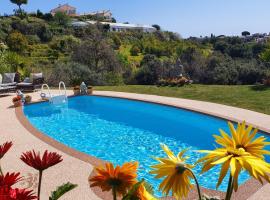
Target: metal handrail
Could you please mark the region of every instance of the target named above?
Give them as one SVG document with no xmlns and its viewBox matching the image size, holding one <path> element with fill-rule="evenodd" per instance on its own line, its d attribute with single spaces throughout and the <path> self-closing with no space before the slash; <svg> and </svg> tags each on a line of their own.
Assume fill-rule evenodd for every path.
<svg viewBox="0 0 270 200">
<path fill-rule="evenodd" d="M 48 87 L 47 88 L 49 95 L 50 99 L 52 97 L 50 89 L 51 88 L 47 85 L 49 84 L 43 84 L 41 90 L 41 95 L 42 93 L 46 94 L 42 91 L 44 91 L 44 87 Z"/>
<path fill-rule="evenodd" d="M 61 95 L 61 85 L 64 89 L 64 94 L 66 98 L 67 96 L 66 91 L 66 87 L 64 82 L 62 81 L 60 81 L 59 84 L 59 95 Z"/>
</svg>

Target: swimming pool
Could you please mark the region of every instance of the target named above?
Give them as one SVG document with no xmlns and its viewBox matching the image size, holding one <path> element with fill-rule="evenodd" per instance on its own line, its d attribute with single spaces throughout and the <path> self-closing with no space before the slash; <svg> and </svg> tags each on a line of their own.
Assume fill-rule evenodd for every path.
<svg viewBox="0 0 270 200">
<path fill-rule="evenodd" d="M 139 177 L 144 178 L 153 185 L 155 190 L 158 195 L 158 186 L 161 181 L 153 178 L 149 173 L 150 169 L 150 165 L 154 164 L 153 156 L 163 157 L 164 153 L 160 147 L 159 143 L 165 143 L 176 153 L 185 148 L 190 148 L 186 155 L 189 156 L 188 163 L 193 163 L 203 155 L 193 151 L 201 149 L 214 149 L 214 141 L 213 134 L 219 134 L 218 129 L 228 130 L 226 121 L 221 119 L 198 113 L 162 105 L 124 99 L 93 96 L 80 96 L 78 97 L 69 98 L 68 104 L 58 106 L 54 106 L 46 102 L 29 105 L 24 107 L 24 113 L 33 126 L 42 132 L 62 143 L 70 147 L 95 157 L 117 164 L 121 164 L 128 161 L 139 161 Z M 200 175 L 201 167 L 199 165 L 193 170 L 198 177 L 200 185 L 209 189 L 215 189 L 219 174 L 220 167 L 215 168 L 211 170 L 206 174 Z M 243 183 L 249 179 L 249 175 L 243 171 L 239 178 L 239 183 Z M 225 191 L 227 185 L 225 180 L 218 190 Z"/>
</svg>

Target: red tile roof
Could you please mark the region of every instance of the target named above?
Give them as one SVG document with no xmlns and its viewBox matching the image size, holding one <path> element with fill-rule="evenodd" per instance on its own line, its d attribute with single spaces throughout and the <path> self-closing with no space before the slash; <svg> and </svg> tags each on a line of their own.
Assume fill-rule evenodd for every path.
<svg viewBox="0 0 270 200">
<path fill-rule="evenodd" d="M 76 10 L 76 8 L 68 5 L 69 4 L 63 4 L 65 5 L 60 5 L 56 8 L 51 10 L 52 14 L 53 13 L 60 11 L 65 12 L 65 11 Z"/>
</svg>

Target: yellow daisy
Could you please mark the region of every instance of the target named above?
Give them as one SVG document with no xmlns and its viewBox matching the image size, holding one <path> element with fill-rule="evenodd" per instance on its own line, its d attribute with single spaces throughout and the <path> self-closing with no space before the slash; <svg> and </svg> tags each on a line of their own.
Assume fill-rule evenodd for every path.
<svg viewBox="0 0 270 200">
<path fill-rule="evenodd" d="M 202 162 L 203 164 L 202 173 L 206 172 L 215 166 L 220 164 L 222 165 L 220 175 L 218 180 L 217 187 L 221 184 L 224 178 L 229 170 L 230 168 L 230 178 L 227 193 L 230 199 L 233 188 L 236 192 L 238 188 L 238 177 L 241 171 L 244 170 L 248 171 L 249 174 L 262 183 L 262 179 L 264 179 L 270 183 L 270 179 L 267 174 L 270 173 L 270 164 L 264 161 L 264 154 L 269 154 L 269 151 L 265 150 L 264 151 L 264 147 L 269 144 L 263 136 L 256 138 L 257 129 L 253 130 L 252 126 L 246 127 L 245 121 L 241 124 L 239 123 L 236 130 L 231 122 L 229 125 L 230 131 L 232 136 L 230 136 L 222 130 L 220 130 L 221 136 L 215 135 L 216 141 L 221 147 L 216 149 L 212 151 L 198 151 L 202 153 L 207 153 L 207 155 L 196 162 L 198 163 Z"/>
<path fill-rule="evenodd" d="M 221 136 L 215 135 L 214 136 L 216 140 L 216 143 L 220 145 L 225 148 L 229 148 L 228 147 L 236 149 L 242 148 L 247 152 L 256 157 L 263 158 L 264 158 L 264 154 L 269 155 L 270 155 L 270 151 L 264 150 L 265 146 L 270 145 L 270 142 L 266 142 L 266 138 L 264 136 L 256 137 L 258 130 L 253 128 L 251 125 L 247 126 L 246 125 L 245 121 L 242 123 L 238 123 L 237 130 L 231 122 L 227 122 L 230 130 L 231 136 L 225 132 L 226 131 L 220 130 L 220 132 Z"/>
<path fill-rule="evenodd" d="M 187 196 L 189 192 L 192 187 L 192 185 L 190 181 L 190 178 L 194 178 L 197 184 L 197 186 L 198 192 L 201 197 L 200 193 L 198 183 L 196 178 L 191 170 L 192 166 L 188 164 L 185 163 L 186 158 L 183 158 L 184 153 L 188 150 L 185 150 L 181 152 L 176 156 L 174 154 L 166 145 L 162 144 L 161 146 L 167 155 L 168 158 L 156 158 L 156 160 L 160 163 L 152 166 L 153 170 L 149 173 L 154 174 L 156 174 L 155 178 L 164 178 L 159 188 L 162 192 L 164 194 L 167 196 L 170 192 L 171 191 L 173 196 L 177 199 L 181 199 L 183 197 L 187 197 Z"/>
</svg>

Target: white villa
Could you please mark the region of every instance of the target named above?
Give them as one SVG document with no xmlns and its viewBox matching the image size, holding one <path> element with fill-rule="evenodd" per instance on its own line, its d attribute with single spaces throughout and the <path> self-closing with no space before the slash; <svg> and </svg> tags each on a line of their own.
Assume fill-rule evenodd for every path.
<svg viewBox="0 0 270 200">
<path fill-rule="evenodd" d="M 144 32 L 149 33 L 155 32 L 156 30 L 156 28 L 155 28 L 150 25 L 131 24 L 121 23 L 102 22 L 101 22 L 100 23 L 104 25 L 109 25 L 110 31 L 115 32 L 124 32 L 130 30 L 135 30 Z M 98 22 L 96 21 L 84 21 L 86 22 L 78 21 L 74 21 L 73 23 L 72 21 L 72 26 L 76 27 L 80 27 L 87 26 L 91 24 L 95 24 Z"/>
</svg>

